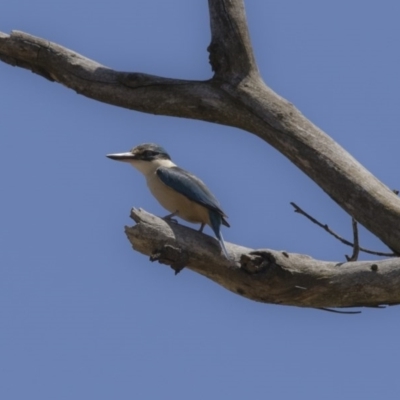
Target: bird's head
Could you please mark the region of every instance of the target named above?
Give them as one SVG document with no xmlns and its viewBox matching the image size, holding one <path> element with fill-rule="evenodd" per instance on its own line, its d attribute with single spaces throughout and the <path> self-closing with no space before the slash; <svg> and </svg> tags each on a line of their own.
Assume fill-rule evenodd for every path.
<svg viewBox="0 0 400 400">
<path fill-rule="evenodd" d="M 171 162 L 171 158 L 164 148 L 156 144 L 150 143 L 145 143 L 137 146 L 133 148 L 128 152 L 122 153 L 108 154 L 107 157 L 114 160 L 126 162 L 130 163 L 133 166 L 146 175 L 148 173 L 153 171 L 160 166 L 166 166 L 175 165 Z"/>
</svg>

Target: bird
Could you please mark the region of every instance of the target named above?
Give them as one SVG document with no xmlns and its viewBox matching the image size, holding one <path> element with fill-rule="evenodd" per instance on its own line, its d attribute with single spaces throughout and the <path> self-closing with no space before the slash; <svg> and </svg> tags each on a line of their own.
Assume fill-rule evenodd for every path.
<svg viewBox="0 0 400 400">
<path fill-rule="evenodd" d="M 170 156 L 164 148 L 157 144 L 151 143 L 145 143 L 132 148 L 129 152 L 110 154 L 105 155 L 110 159 L 129 163 L 138 170 L 145 176 L 148 187 L 153 195 L 162 206 L 171 213 L 162 219 L 171 220 L 176 216 L 191 223 L 201 223 L 199 232 L 203 231 L 205 225 L 209 225 L 214 233 L 219 242 L 224 255 L 228 260 L 229 258 L 221 231 L 221 225 L 230 226 L 226 219 L 227 215 L 222 210 L 218 201 L 205 184 L 197 177 L 173 163 Z"/>
</svg>

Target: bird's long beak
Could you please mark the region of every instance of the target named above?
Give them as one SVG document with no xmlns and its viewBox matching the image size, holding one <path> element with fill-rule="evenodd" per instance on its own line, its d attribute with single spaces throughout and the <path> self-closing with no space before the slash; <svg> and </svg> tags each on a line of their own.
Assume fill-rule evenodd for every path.
<svg viewBox="0 0 400 400">
<path fill-rule="evenodd" d="M 121 161 L 125 162 L 129 162 L 136 159 L 136 155 L 130 152 L 125 152 L 127 153 L 122 153 L 108 154 L 105 156 L 113 160 Z"/>
</svg>

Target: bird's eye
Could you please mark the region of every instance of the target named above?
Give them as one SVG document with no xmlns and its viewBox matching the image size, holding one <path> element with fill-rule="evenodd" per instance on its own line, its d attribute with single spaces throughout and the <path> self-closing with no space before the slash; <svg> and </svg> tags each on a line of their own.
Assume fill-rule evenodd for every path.
<svg viewBox="0 0 400 400">
<path fill-rule="evenodd" d="M 156 153 L 152 151 L 148 150 L 147 150 L 143 152 L 143 157 L 146 158 L 150 158 L 154 157 L 154 156 Z"/>
</svg>

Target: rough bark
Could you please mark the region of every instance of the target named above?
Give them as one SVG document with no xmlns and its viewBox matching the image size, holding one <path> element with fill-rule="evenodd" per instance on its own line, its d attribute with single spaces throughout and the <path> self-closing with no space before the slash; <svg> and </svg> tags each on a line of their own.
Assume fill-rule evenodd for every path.
<svg viewBox="0 0 400 400">
<path fill-rule="evenodd" d="M 333 262 L 316 260 L 308 256 L 267 249 L 254 250 L 230 243 L 225 243 L 231 260 L 225 258 L 216 239 L 192 229 L 172 222 L 168 222 L 143 210 L 132 209 L 131 218 L 136 222 L 135 226 L 125 228 L 126 234 L 134 249 L 149 256 L 151 260 L 169 265 L 178 272 L 185 266 L 193 271 L 203 275 L 233 292 L 253 300 L 267 303 L 291 305 L 314 308 L 367 306 L 374 307 L 384 304 L 400 304 L 400 259 L 396 258 L 379 261 Z"/>
<path fill-rule="evenodd" d="M 20 32 L 13 32 L 10 36 L 0 32 L 0 59 L 8 64 L 28 69 L 48 79 L 62 84 L 88 97 L 107 103 L 143 112 L 204 120 L 237 127 L 252 133 L 276 148 L 312 179 L 335 201 L 357 221 L 378 237 L 395 252 L 400 254 L 400 199 L 327 135 L 309 121 L 291 104 L 268 88 L 259 75 L 251 46 L 243 4 L 243 0 L 209 0 L 209 5 L 212 39 L 209 48 L 211 65 L 215 73 L 212 79 L 205 81 L 192 81 L 171 79 L 139 73 L 115 71 L 54 43 Z M 221 260 L 216 257 L 212 262 L 215 268 L 219 268 Z"/>
</svg>

